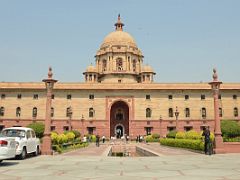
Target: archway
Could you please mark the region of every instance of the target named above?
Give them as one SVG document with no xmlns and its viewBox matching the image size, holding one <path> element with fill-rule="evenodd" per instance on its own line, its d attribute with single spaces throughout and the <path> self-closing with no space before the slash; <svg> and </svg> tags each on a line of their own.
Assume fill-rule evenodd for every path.
<svg viewBox="0 0 240 180">
<path fill-rule="evenodd" d="M 121 101 L 117 101 L 111 106 L 110 117 L 110 136 L 115 136 L 119 138 L 124 135 L 129 135 L 129 108 L 127 104 L 125 102 Z"/>
</svg>

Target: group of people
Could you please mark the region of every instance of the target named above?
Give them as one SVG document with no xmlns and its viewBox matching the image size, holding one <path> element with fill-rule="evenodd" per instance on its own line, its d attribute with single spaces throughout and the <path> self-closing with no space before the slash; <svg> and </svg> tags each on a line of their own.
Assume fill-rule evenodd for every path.
<svg viewBox="0 0 240 180">
<path fill-rule="evenodd" d="M 136 138 L 136 142 L 138 143 L 139 142 L 143 142 L 144 140 L 144 136 L 140 135 L 139 134 Z"/>
</svg>

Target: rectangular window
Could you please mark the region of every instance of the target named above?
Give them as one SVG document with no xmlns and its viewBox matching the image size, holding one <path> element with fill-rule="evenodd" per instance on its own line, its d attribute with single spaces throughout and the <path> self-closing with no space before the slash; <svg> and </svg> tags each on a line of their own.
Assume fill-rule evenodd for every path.
<svg viewBox="0 0 240 180">
<path fill-rule="evenodd" d="M 233 95 L 233 99 L 236 100 L 237 99 L 237 95 Z"/>
<path fill-rule="evenodd" d="M 168 132 L 176 130 L 176 127 L 167 127 Z"/>
<path fill-rule="evenodd" d="M 189 99 L 189 95 L 185 95 L 185 100 L 188 100 Z"/>
<path fill-rule="evenodd" d="M 172 95 L 168 95 L 168 99 L 170 100 L 174 98 L 173 97 Z"/>
<path fill-rule="evenodd" d="M 201 95 L 201 100 L 205 100 L 205 95 Z"/>
<path fill-rule="evenodd" d="M 38 94 L 34 94 L 33 97 L 33 99 L 38 99 Z"/>
<path fill-rule="evenodd" d="M 64 126 L 63 129 L 65 131 L 69 131 L 69 126 Z"/>
<path fill-rule="evenodd" d="M 89 96 L 89 100 L 90 98 L 91 100 L 94 99 L 94 94 L 90 94 Z"/>
<path fill-rule="evenodd" d="M 191 131 L 193 128 L 192 126 L 185 126 L 184 128 L 185 132 Z"/>
<path fill-rule="evenodd" d="M 221 94 L 219 94 L 218 97 L 218 99 L 221 99 Z"/>
<path fill-rule="evenodd" d="M 151 135 L 152 127 L 147 127 L 145 128 L 146 130 L 146 135 Z"/>
<path fill-rule="evenodd" d="M 70 95 L 69 93 L 67 96 L 67 99 L 69 99 L 69 101 L 72 97 L 71 93 Z"/>
<path fill-rule="evenodd" d="M 1 94 L 1 99 L 5 99 L 6 97 L 6 95 L 5 94 Z"/>
<path fill-rule="evenodd" d="M 55 95 L 53 93 L 51 97 L 53 100 L 55 97 Z"/>
<path fill-rule="evenodd" d="M 51 126 L 51 131 L 55 131 L 56 127 L 55 126 Z"/>
<path fill-rule="evenodd" d="M 19 93 L 17 96 L 17 99 L 21 99 L 22 97 L 21 93 L 20 95 Z"/>
<path fill-rule="evenodd" d="M 151 99 L 150 95 L 146 95 L 146 99 L 149 100 Z"/>
</svg>

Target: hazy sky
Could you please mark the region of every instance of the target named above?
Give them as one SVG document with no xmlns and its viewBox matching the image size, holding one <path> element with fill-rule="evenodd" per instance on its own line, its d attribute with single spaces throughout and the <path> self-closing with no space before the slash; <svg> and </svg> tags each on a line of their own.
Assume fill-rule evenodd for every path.
<svg viewBox="0 0 240 180">
<path fill-rule="evenodd" d="M 55 78 L 63 82 L 78 82 L 83 81 L 82 73 L 88 65 L 95 62 L 94 56 L 105 36 L 114 30 L 114 23 L 116 22 L 118 13 L 120 13 L 124 25 L 124 30 L 132 35 L 145 56 L 144 63 L 152 66 L 157 74 L 155 78 L 155 82 L 206 82 L 211 80 L 213 66 L 217 68 L 220 79 L 224 82 L 240 82 L 240 0 L 142 0 L 57 0 L 0 0 L 0 81 L 18 81 L 22 82 L 35 81 L 40 81 L 47 76 L 48 66 L 52 65 Z"/>
</svg>

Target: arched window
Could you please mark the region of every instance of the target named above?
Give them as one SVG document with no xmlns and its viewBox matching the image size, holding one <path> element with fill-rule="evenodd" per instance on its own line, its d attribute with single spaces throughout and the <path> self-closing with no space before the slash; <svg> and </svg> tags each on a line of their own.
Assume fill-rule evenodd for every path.
<svg viewBox="0 0 240 180">
<path fill-rule="evenodd" d="M 122 71 L 123 69 L 123 63 L 122 59 L 117 59 L 116 63 L 116 67 L 117 71 Z"/>
<path fill-rule="evenodd" d="M 115 116 L 116 120 L 123 120 L 124 118 L 124 114 L 122 109 L 117 109 L 116 114 L 116 118 Z"/>
<path fill-rule="evenodd" d="M 173 108 L 169 108 L 168 112 L 168 116 L 171 117 L 173 117 Z"/>
<path fill-rule="evenodd" d="M 234 117 L 238 117 L 238 108 L 236 106 L 234 109 Z"/>
<path fill-rule="evenodd" d="M 54 109 L 55 108 L 51 107 L 51 117 L 54 117 Z"/>
<path fill-rule="evenodd" d="M 32 117 L 35 118 L 37 117 L 37 108 L 35 106 L 32 111 Z"/>
<path fill-rule="evenodd" d="M 206 119 L 207 114 L 206 113 L 206 108 L 203 107 L 201 110 L 201 115 L 203 119 Z"/>
<path fill-rule="evenodd" d="M 93 108 L 89 108 L 89 116 L 90 118 L 94 117 L 94 109 Z"/>
<path fill-rule="evenodd" d="M 136 60 L 133 60 L 133 64 L 132 65 L 134 73 L 136 70 Z"/>
<path fill-rule="evenodd" d="M 152 111 L 150 108 L 147 108 L 146 111 L 146 117 L 149 118 L 151 117 Z"/>
<path fill-rule="evenodd" d="M 16 109 L 16 117 L 20 117 L 21 115 L 21 109 L 22 108 L 18 107 Z"/>
<path fill-rule="evenodd" d="M 185 108 L 185 117 L 190 117 L 190 109 L 189 108 Z"/>
<path fill-rule="evenodd" d="M 219 108 L 219 117 L 222 117 L 223 115 L 223 113 L 222 108 Z"/>
<path fill-rule="evenodd" d="M 102 66 L 102 70 L 105 71 L 107 70 L 107 60 L 104 59 L 103 62 Z"/>
<path fill-rule="evenodd" d="M 72 116 L 72 110 L 71 106 L 67 108 L 66 111 L 66 117 L 67 117 L 71 118 Z"/>
<path fill-rule="evenodd" d="M 4 116 L 5 109 L 6 108 L 2 107 L 0 109 L 0 116 Z"/>
</svg>

